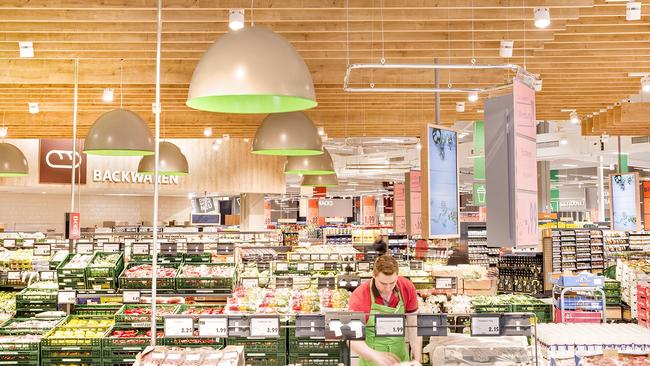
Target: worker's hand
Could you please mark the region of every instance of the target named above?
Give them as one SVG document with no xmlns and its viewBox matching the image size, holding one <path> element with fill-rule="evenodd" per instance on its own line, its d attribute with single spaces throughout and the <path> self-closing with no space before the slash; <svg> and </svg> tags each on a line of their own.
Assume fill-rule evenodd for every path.
<svg viewBox="0 0 650 366">
<path fill-rule="evenodd" d="M 411 359 L 420 363 L 422 362 L 422 356 L 421 352 L 413 351 L 412 349 L 411 354 Z"/>
<path fill-rule="evenodd" d="M 400 363 L 400 359 L 392 353 L 388 352 L 382 352 L 376 351 L 378 352 L 375 352 L 371 361 L 376 365 L 379 366 L 393 366 Z"/>
</svg>

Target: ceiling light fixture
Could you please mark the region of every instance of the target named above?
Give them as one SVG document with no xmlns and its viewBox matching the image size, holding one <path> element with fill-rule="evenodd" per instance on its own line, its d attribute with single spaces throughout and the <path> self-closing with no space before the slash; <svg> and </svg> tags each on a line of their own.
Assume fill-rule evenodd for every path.
<svg viewBox="0 0 650 366">
<path fill-rule="evenodd" d="M 244 9 L 232 9 L 230 10 L 229 11 L 229 28 L 234 31 L 240 30 L 240 29 L 244 28 L 245 24 Z"/>
<path fill-rule="evenodd" d="M 512 57 L 513 54 L 514 42 L 513 40 L 501 40 L 500 43 L 500 49 L 499 53 L 500 57 L 508 58 Z"/>
<path fill-rule="evenodd" d="M 560 145 L 566 145 L 568 144 L 568 140 L 565 138 L 561 138 L 559 142 L 560 142 Z"/>
<path fill-rule="evenodd" d="M 324 127 L 318 127 L 318 133 L 321 137 L 322 136 L 325 134 Z"/>
<path fill-rule="evenodd" d="M 0 177 L 19 177 L 28 175 L 29 171 L 27 160 L 21 150 L 12 144 L 6 143 L 0 143 Z"/>
<path fill-rule="evenodd" d="M 456 112 L 463 113 L 461 112 L 465 112 L 465 102 L 456 102 Z"/>
<path fill-rule="evenodd" d="M 642 3 L 640 2 L 635 2 L 631 1 L 626 4 L 626 20 L 629 21 L 634 21 L 639 20 L 641 19 Z"/>
<path fill-rule="evenodd" d="M 19 44 L 19 54 L 21 58 L 30 58 L 34 57 L 34 53 L 33 44 L 31 41 L 20 41 Z"/>
<path fill-rule="evenodd" d="M 417 150 L 421 150 L 422 148 L 422 144 L 419 142 L 417 142 L 415 146 Z"/>
<path fill-rule="evenodd" d="M 159 143 L 159 168 L 158 172 L 160 175 L 175 176 L 184 176 L 189 174 L 188 161 L 178 146 L 170 142 L 164 141 Z M 148 156 L 143 156 L 138 166 L 138 173 L 149 175 L 154 175 L 155 158 L 154 154 Z"/>
<path fill-rule="evenodd" d="M 4 138 L 7 137 L 8 133 L 8 127 L 4 126 L 0 127 L 0 138 Z"/>
<path fill-rule="evenodd" d="M 220 149 L 221 145 L 221 144 L 216 141 L 212 144 L 212 147 L 213 151 L 218 151 Z"/>
<path fill-rule="evenodd" d="M 289 156 L 285 165 L 285 174 L 319 175 L 335 174 L 335 171 L 333 161 L 329 152 L 325 149 L 323 149 L 324 154 L 311 156 Z"/>
<path fill-rule="evenodd" d="M 580 119 L 576 111 L 572 111 L 570 114 L 570 120 L 572 124 L 578 124 L 580 123 Z"/>
<path fill-rule="evenodd" d="M 474 91 L 472 91 L 468 93 L 468 100 L 471 102 L 476 102 L 478 99 L 478 92 Z"/>
<path fill-rule="evenodd" d="M 650 92 L 650 76 L 645 76 L 641 78 L 641 88 L 643 92 Z"/>
<path fill-rule="evenodd" d="M 563 167 L 570 168 L 577 168 L 577 165 L 573 164 L 562 164 Z"/>
<path fill-rule="evenodd" d="M 203 135 L 206 137 L 208 137 L 212 136 L 212 128 L 210 127 L 205 127 L 203 131 Z"/>
<path fill-rule="evenodd" d="M 102 99 L 104 102 L 112 102 L 114 98 L 114 93 L 113 89 L 109 88 L 105 88 L 103 92 Z"/>
<path fill-rule="evenodd" d="M 142 118 L 134 112 L 122 109 L 116 109 L 105 113 L 98 118 L 91 127 L 85 139 L 84 148 L 84 153 L 92 155 L 117 156 L 141 156 L 154 154 L 154 139 L 146 123 Z"/>
<path fill-rule="evenodd" d="M 534 10 L 534 23 L 537 28 L 545 28 L 549 26 L 551 21 L 549 8 L 547 7 L 535 7 Z"/>
<path fill-rule="evenodd" d="M 338 180 L 336 174 L 330 174 L 326 175 L 309 175 L 303 176 L 301 184 L 302 186 L 311 187 L 334 187 L 338 186 Z"/>
<path fill-rule="evenodd" d="M 314 123 L 303 112 L 290 112 L 288 113 L 281 113 L 271 114 L 266 117 L 258 128 L 254 137 L 252 150 L 253 154 L 268 155 L 301 156 L 316 155 L 323 154 L 322 140 Z"/>
<path fill-rule="evenodd" d="M 312 108 L 317 105 L 311 73 L 300 54 L 285 38 L 267 29 L 258 26 L 245 28 L 239 31 L 227 33 L 219 38 L 201 58 L 193 73 L 186 103 L 190 108 L 206 111 L 228 113 L 274 113 L 298 111 Z"/>
<path fill-rule="evenodd" d="M 28 102 L 28 107 L 29 113 L 34 114 L 35 114 L 39 113 L 40 109 L 39 108 L 39 104 L 36 102 Z"/>
</svg>

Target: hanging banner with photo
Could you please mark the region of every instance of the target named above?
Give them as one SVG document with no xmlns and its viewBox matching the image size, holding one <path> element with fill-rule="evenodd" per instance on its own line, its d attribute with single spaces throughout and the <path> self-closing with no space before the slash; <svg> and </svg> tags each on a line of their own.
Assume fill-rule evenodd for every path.
<svg viewBox="0 0 650 366">
<path fill-rule="evenodd" d="M 633 231 L 638 231 L 642 229 L 641 222 L 640 213 L 639 180 L 638 173 L 627 173 L 625 174 L 610 174 L 609 178 L 610 192 L 610 220 L 612 230 Z"/>
<path fill-rule="evenodd" d="M 650 230 L 650 182 L 646 181 L 642 182 L 643 200 L 643 220 L 646 231 Z"/>
<path fill-rule="evenodd" d="M 395 183 L 394 188 L 394 229 L 396 233 L 403 234 L 407 232 L 406 219 L 405 185 L 403 183 Z"/>
<path fill-rule="evenodd" d="M 458 163 L 457 146 L 457 133 L 453 130 L 432 125 L 428 125 L 426 131 L 426 143 L 423 147 L 424 155 L 423 163 L 425 190 L 423 201 L 425 211 L 423 216 L 427 219 L 423 221 L 423 235 L 429 238 L 455 238 L 460 236 L 459 225 Z"/>
</svg>

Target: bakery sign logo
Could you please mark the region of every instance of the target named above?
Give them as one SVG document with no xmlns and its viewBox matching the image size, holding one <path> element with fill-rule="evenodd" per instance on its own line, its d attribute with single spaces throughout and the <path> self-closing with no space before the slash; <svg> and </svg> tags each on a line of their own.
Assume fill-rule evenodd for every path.
<svg viewBox="0 0 650 366">
<path fill-rule="evenodd" d="M 41 139 L 39 151 L 39 183 L 49 183 L 70 184 L 71 180 L 71 170 L 73 166 L 73 143 L 72 139 Z M 86 184 L 87 156 L 83 152 L 83 140 L 77 140 L 77 143 L 74 155 L 74 168 L 77 169 L 75 179 L 77 183 Z"/>
</svg>

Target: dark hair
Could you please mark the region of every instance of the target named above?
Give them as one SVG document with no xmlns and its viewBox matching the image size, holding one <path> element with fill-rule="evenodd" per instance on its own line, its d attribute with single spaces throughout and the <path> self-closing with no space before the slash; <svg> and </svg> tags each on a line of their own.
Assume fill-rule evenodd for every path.
<svg viewBox="0 0 650 366">
<path fill-rule="evenodd" d="M 392 256 L 388 255 L 381 255 L 375 260 L 374 267 L 373 271 L 375 275 L 382 273 L 389 276 L 398 273 L 399 267 L 398 263 Z"/>
</svg>

